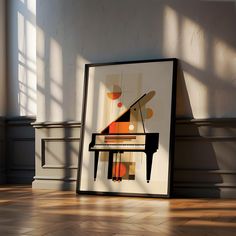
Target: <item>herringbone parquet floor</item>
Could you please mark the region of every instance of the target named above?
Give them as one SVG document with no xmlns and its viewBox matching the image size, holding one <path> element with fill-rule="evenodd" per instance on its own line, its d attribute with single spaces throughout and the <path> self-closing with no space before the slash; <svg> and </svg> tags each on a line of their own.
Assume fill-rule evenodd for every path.
<svg viewBox="0 0 236 236">
<path fill-rule="evenodd" d="M 159 236 L 166 235 L 181 236 L 185 235 L 194 236 L 208 236 L 215 235 L 219 236 L 236 235 L 236 200 L 194 199 L 162 199 L 119 197 L 85 196 L 76 196 L 74 192 L 64 192 L 44 190 L 33 190 L 29 187 L 5 186 L 0 186 L 0 235 L 23 235 L 27 236 L 32 235 L 58 236 L 89 235 L 113 235 L 117 236 L 126 235 L 155 235 Z"/>
</svg>

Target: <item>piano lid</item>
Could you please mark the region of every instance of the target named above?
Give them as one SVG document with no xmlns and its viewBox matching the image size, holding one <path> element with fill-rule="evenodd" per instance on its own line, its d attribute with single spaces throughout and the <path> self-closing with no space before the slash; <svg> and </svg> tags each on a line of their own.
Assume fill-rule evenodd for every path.
<svg viewBox="0 0 236 236">
<path fill-rule="evenodd" d="M 105 128 L 100 132 L 103 134 L 109 134 L 109 126 L 116 122 L 130 122 L 130 115 L 131 109 L 136 107 L 137 109 L 141 109 L 142 105 L 143 106 L 154 97 L 155 93 L 155 91 L 151 91 L 149 92 L 144 94 L 134 101 L 129 107 L 129 108 L 124 111 L 118 118 L 114 120 Z M 144 128 L 144 124 L 143 123 L 143 128 Z M 141 116 L 142 118 L 142 113 Z M 145 128 L 144 131 L 145 133 Z M 142 121 L 143 122 L 143 118 Z M 140 111 L 141 113 L 141 110 Z"/>
<path fill-rule="evenodd" d="M 129 108 L 129 109 L 138 104 L 142 107 L 143 106 L 154 97 L 155 93 L 155 91 L 152 91 L 148 92 L 146 95 L 146 93 L 134 101 L 134 102 Z"/>
</svg>

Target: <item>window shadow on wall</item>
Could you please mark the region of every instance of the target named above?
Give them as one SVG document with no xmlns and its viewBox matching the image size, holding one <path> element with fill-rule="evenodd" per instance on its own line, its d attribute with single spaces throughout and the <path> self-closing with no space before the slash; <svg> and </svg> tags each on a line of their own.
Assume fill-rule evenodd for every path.
<svg viewBox="0 0 236 236">
<path fill-rule="evenodd" d="M 8 6 L 8 43 L 9 41 L 8 50 L 8 93 L 9 95 L 7 100 L 8 104 L 8 116 L 36 116 L 36 44 L 36 0 L 13 0 L 7 2 Z"/>
</svg>

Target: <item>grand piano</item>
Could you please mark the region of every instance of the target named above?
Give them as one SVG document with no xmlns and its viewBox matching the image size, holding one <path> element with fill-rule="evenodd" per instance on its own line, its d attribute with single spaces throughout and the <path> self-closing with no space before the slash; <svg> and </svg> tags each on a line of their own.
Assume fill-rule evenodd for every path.
<svg viewBox="0 0 236 236">
<path fill-rule="evenodd" d="M 126 152 L 144 152 L 146 155 L 146 181 L 149 183 L 151 176 L 152 165 L 153 155 L 158 149 L 159 137 L 159 133 L 149 133 L 145 132 L 144 117 L 142 107 L 155 95 L 155 91 L 151 91 L 148 93 L 143 95 L 139 98 L 126 110 L 115 120 L 99 133 L 92 133 L 92 139 L 88 150 L 95 153 L 94 170 L 94 181 L 96 181 L 99 156 L 99 152 L 108 152 L 108 173 L 107 178 L 110 179 L 121 181 L 122 177 L 118 175 L 113 176 L 113 163 L 114 155 L 120 155 Z M 137 132 L 137 125 L 140 125 L 141 122 L 142 128 L 142 132 Z"/>
</svg>

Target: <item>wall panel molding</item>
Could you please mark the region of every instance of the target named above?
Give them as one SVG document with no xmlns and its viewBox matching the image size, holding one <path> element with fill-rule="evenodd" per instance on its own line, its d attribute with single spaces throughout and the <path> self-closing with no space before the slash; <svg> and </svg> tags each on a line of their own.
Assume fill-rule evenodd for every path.
<svg viewBox="0 0 236 236">
<path fill-rule="evenodd" d="M 35 121 L 35 118 L 36 120 L 35 116 L 21 116 L 17 117 L 7 117 L 6 116 L 5 121 L 8 126 L 28 126 Z"/>
<path fill-rule="evenodd" d="M 0 117 L 0 184 L 6 183 L 6 166 L 5 161 L 6 163 L 5 146 L 5 119 L 4 117 Z"/>
<path fill-rule="evenodd" d="M 32 128 L 31 123 L 35 121 L 35 117 L 7 117 L 6 120 L 6 167 L 7 183 L 16 184 L 20 183 L 21 184 L 32 184 L 33 178 L 35 171 L 35 135 L 33 127 Z"/>
<path fill-rule="evenodd" d="M 78 162 L 78 156 L 80 145 L 80 133 L 81 123 L 79 122 L 69 121 L 71 122 L 35 122 L 32 124 L 35 129 L 36 135 L 36 174 L 34 178 L 33 184 L 33 188 L 44 189 L 71 190 L 75 190 L 77 174 Z"/>
<path fill-rule="evenodd" d="M 215 197 L 220 198 L 222 197 L 231 198 L 235 197 L 236 189 L 236 120 L 235 118 L 223 119 L 203 119 L 199 120 L 195 119 L 178 119 L 176 122 L 176 139 L 175 150 L 174 171 L 173 192 L 173 196 L 178 197 Z"/>
<path fill-rule="evenodd" d="M 9 156 L 7 162 L 7 183 L 14 183 L 19 182 L 24 183 L 29 183 L 33 179 L 33 188 L 39 188 L 69 190 L 75 189 L 77 173 L 77 159 L 80 143 L 80 134 L 81 122 L 34 122 L 34 119 L 30 117 L 18 118 L 4 119 L 0 120 L 0 129 L 7 130 L 6 135 L 0 135 L 0 151 L 6 146 L 6 150 Z M 178 119 L 176 122 L 176 137 L 173 186 L 172 192 L 174 197 L 204 197 L 231 198 L 236 196 L 236 119 L 226 119 L 188 120 Z M 35 158 L 36 172 L 34 175 L 34 166 L 28 164 L 27 159 L 16 159 L 20 156 L 17 150 L 25 147 L 26 143 L 32 148 L 35 142 L 36 147 L 34 155 L 31 153 L 26 154 L 31 160 Z M 0 176 L 4 176 L 5 169 L 3 165 L 0 168 Z M 52 157 L 56 155 L 59 159 L 54 161 Z M 71 158 L 68 163 L 66 152 Z M 34 134 L 34 130 L 32 126 L 35 128 L 36 138 Z M 14 165 L 15 159 L 17 164 Z M 33 172 L 34 178 L 32 177 Z"/>
<path fill-rule="evenodd" d="M 64 128 L 68 127 L 70 128 L 75 127 L 79 127 L 80 129 L 81 125 L 81 122 L 73 121 L 67 121 L 65 122 L 34 122 L 32 123 L 33 127 L 38 129 L 43 128 Z"/>
<path fill-rule="evenodd" d="M 27 137 L 19 138 L 13 137 L 15 138 L 9 138 L 8 141 L 10 149 L 8 152 L 9 156 L 9 158 L 12 158 L 9 163 L 10 163 L 9 167 L 7 167 L 11 170 L 18 170 L 33 171 L 35 170 L 34 161 L 34 151 L 35 139 L 34 137 L 30 137 L 26 138 Z M 22 150 L 26 151 L 25 156 L 29 157 L 30 155 L 30 158 L 24 159 L 24 156 L 22 159 Z M 21 157 L 21 159 L 15 163 L 15 162 L 19 157 L 20 155 Z M 29 153 L 29 152 L 31 148 L 31 153 Z"/>
<path fill-rule="evenodd" d="M 76 178 L 61 178 L 57 176 L 46 176 L 48 177 L 42 176 L 38 176 L 34 179 L 41 180 L 50 180 L 65 181 L 76 181 Z"/>
<path fill-rule="evenodd" d="M 50 150 L 47 150 L 46 145 L 52 143 L 56 143 L 60 146 L 65 144 L 66 142 L 66 146 L 70 145 L 72 142 L 79 143 L 80 139 L 80 138 L 69 137 L 67 138 L 61 138 L 51 137 L 49 138 L 42 138 L 41 140 L 42 160 L 41 164 L 42 168 L 55 169 L 65 169 L 63 168 L 70 169 L 77 169 L 78 167 L 78 162 L 75 163 L 77 164 L 71 165 L 66 165 L 66 163 L 60 165 L 52 164 L 47 164 L 47 152 Z M 78 156 L 77 157 L 78 159 Z"/>
<path fill-rule="evenodd" d="M 179 141 L 177 140 L 193 141 L 199 140 L 204 141 L 227 141 L 225 140 L 232 141 L 236 141 L 236 136 L 234 137 L 219 137 L 203 136 L 176 136 L 176 140 Z"/>
</svg>

